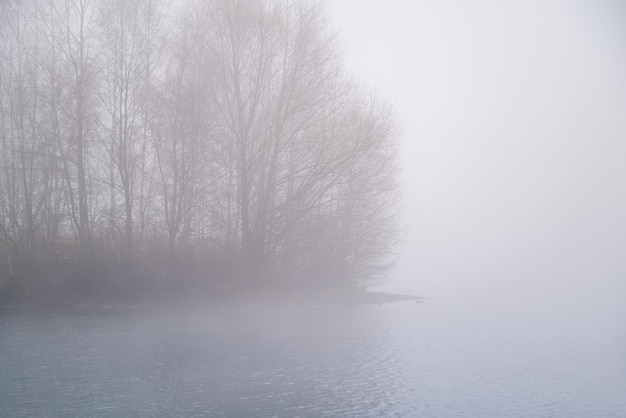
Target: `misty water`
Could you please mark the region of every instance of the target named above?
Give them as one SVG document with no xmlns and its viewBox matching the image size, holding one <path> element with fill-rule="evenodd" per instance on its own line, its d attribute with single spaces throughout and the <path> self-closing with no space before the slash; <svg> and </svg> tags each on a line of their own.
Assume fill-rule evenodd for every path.
<svg viewBox="0 0 626 418">
<path fill-rule="evenodd" d="M 490 305 L 489 310 L 471 301 L 430 300 L 425 303 L 402 302 L 379 306 L 241 306 L 174 309 L 82 308 L 56 314 L 4 312 L 0 317 L 0 416 L 20 417 L 223 416 L 231 417 L 316 416 L 476 416 L 552 416 L 573 417 L 626 416 L 626 343 L 622 328 L 607 320 L 613 312 L 572 316 L 568 309 L 550 313 L 534 308 L 519 309 L 506 303 Z"/>
</svg>

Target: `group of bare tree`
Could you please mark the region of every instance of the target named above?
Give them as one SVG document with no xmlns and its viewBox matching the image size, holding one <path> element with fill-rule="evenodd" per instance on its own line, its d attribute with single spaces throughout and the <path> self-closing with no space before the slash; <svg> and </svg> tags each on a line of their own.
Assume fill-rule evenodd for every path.
<svg viewBox="0 0 626 418">
<path fill-rule="evenodd" d="M 167 8 L 158 0 L 8 0 L 1 4 L 0 19 L 0 267 L 11 275 L 24 266 L 104 258 L 111 260 L 158 258 L 200 260 L 227 266 L 215 280 L 242 280 L 253 285 L 351 282 L 364 283 L 380 275 L 395 240 L 396 127 L 389 109 L 350 81 L 343 70 L 335 35 L 328 28 L 321 5 L 310 2 L 247 0 L 193 1 Z"/>
</svg>

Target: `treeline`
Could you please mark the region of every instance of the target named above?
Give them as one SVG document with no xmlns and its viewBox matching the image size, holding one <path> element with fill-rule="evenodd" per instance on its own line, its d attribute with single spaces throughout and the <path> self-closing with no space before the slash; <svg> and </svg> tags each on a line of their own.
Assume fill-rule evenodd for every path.
<svg viewBox="0 0 626 418">
<path fill-rule="evenodd" d="M 127 265 L 161 268 L 165 264 L 182 267 L 167 274 L 175 276 L 191 265 L 209 282 L 239 286 L 361 284 L 381 277 L 395 239 L 396 127 L 389 108 L 354 84 L 343 70 L 336 36 L 329 30 L 322 7 L 315 2 L 244 0 L 191 1 L 173 6 L 158 0 L 7 0 L 0 7 L 0 270 L 0 281 L 18 281 L 38 272 L 63 271 L 64 266 L 81 266 L 83 278 L 125 276 L 113 267 Z"/>
</svg>

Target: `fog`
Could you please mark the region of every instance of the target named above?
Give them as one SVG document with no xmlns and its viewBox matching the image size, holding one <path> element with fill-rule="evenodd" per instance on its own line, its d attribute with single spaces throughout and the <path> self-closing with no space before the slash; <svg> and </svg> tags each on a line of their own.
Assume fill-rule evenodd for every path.
<svg viewBox="0 0 626 418">
<path fill-rule="evenodd" d="M 0 235 L 0 309 L 0 394 L 0 416 L 476 416 L 622 416 L 626 414 L 626 114 L 626 6 L 619 1 L 327 0 L 322 8 L 315 2 L 211 1 L 165 2 L 73 2 L 5 3 L 13 22 L 3 31 L 0 67 L 1 154 Z M 384 303 L 400 295 L 419 295 L 426 299 Z M 401 206 L 400 228 L 395 228 L 397 195 Z M 88 26 L 49 23 L 82 22 L 84 12 Z"/>
<path fill-rule="evenodd" d="M 362 81 L 372 85 L 395 104 L 404 125 L 401 155 L 405 221 L 408 231 L 389 289 L 416 292 L 437 301 L 481 298 L 490 302 L 531 306 L 538 302 L 589 312 L 611 305 L 615 319 L 624 320 L 623 298 L 626 293 L 626 164 L 626 79 L 626 7 L 617 1 L 473 2 L 341 1 L 332 3 L 333 17 L 344 41 L 346 59 Z"/>
</svg>

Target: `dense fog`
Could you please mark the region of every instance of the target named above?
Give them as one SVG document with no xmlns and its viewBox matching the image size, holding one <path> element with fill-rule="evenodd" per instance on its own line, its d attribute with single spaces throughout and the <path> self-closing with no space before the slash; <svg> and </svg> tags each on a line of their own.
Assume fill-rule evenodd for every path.
<svg viewBox="0 0 626 418">
<path fill-rule="evenodd" d="M 413 2 L 333 1 L 334 19 L 346 44 L 347 61 L 368 83 L 373 83 L 383 96 L 392 97 L 404 128 L 401 156 L 405 219 L 408 231 L 399 264 L 389 289 L 415 292 L 439 299 L 471 300 L 477 298 L 494 305 L 500 303 L 532 306 L 542 299 L 547 304 L 569 306 L 568 312 L 612 309 L 611 318 L 623 322 L 626 287 L 626 164 L 626 81 L 626 8 L 618 1 L 583 2 Z"/>
<path fill-rule="evenodd" d="M 626 416 L 626 8 L 620 1 L 378 0 L 186 0 L 169 3 L 157 0 L 8 0 L 0 8 L 0 416 L 33 417 L 201 416 L 606 417 Z"/>
</svg>

